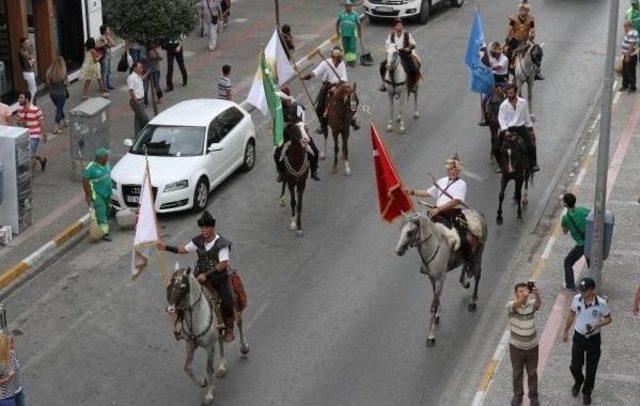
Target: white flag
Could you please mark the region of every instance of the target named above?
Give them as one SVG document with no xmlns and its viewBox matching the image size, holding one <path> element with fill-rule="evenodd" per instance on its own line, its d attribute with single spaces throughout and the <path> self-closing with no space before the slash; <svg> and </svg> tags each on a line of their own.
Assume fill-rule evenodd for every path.
<svg viewBox="0 0 640 406">
<path fill-rule="evenodd" d="M 281 86 L 296 74 L 285 52 L 276 29 L 264 50 L 265 60 L 275 74 L 278 85 Z M 261 111 L 265 116 L 269 116 L 269 111 L 266 97 L 264 89 L 260 67 L 258 68 L 248 96 L 247 101 Z"/>
<path fill-rule="evenodd" d="M 133 243 L 132 264 L 132 277 L 135 279 L 145 268 L 148 262 L 150 252 L 149 247 L 154 246 L 159 240 L 159 236 L 154 206 L 154 200 L 148 167 L 147 165 L 139 197 L 139 207 L 134 239 Z"/>
</svg>

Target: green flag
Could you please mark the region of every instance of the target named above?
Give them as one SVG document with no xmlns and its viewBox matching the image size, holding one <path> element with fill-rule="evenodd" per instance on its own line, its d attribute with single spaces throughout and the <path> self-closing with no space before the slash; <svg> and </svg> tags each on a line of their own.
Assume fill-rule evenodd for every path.
<svg viewBox="0 0 640 406">
<path fill-rule="evenodd" d="M 277 87 L 270 68 L 267 63 L 263 52 L 261 56 L 261 64 L 262 80 L 267 103 L 272 119 L 272 126 L 274 146 L 278 147 L 283 144 L 283 139 L 284 121 L 282 105 L 280 97 L 275 94 Z"/>
</svg>

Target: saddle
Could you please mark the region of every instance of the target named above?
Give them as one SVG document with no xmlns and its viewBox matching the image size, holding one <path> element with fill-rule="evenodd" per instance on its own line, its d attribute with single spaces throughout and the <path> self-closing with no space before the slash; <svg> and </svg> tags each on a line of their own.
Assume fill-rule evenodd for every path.
<svg viewBox="0 0 640 406">
<path fill-rule="evenodd" d="M 247 307 L 248 299 L 242 280 L 236 271 L 230 271 L 229 276 L 229 284 L 230 284 L 235 305 L 235 310 L 236 314 L 240 313 Z M 221 329 L 225 329 L 225 324 L 222 312 L 222 302 L 217 289 L 213 284 L 208 281 L 203 284 L 205 288 L 205 292 L 207 299 L 212 305 L 216 318 L 216 328 Z"/>
</svg>

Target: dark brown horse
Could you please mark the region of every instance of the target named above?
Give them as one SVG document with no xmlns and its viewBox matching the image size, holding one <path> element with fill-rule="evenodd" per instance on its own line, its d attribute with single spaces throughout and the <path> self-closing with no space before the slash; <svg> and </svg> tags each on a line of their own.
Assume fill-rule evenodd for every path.
<svg viewBox="0 0 640 406">
<path fill-rule="evenodd" d="M 294 124 L 288 124 L 285 128 L 285 137 L 288 141 L 284 144 L 283 148 L 284 154 L 283 159 L 284 169 L 282 187 L 280 198 L 282 206 L 284 202 L 285 185 L 289 190 L 291 201 L 292 220 L 290 226 L 291 231 L 297 230 L 297 236 L 303 236 L 301 216 L 303 203 L 303 196 L 309 171 L 309 159 L 305 148 L 302 142 L 307 142 L 310 138 L 307 132 L 304 122 L 300 121 Z"/>
<path fill-rule="evenodd" d="M 350 177 L 351 171 L 348 160 L 349 153 L 348 148 L 348 141 L 350 133 L 350 126 L 357 112 L 359 101 L 356 91 L 356 83 L 354 82 L 352 86 L 347 83 L 343 83 L 335 89 L 329 101 L 327 113 L 328 125 L 331 131 L 334 142 L 334 160 L 332 168 L 332 173 L 337 172 L 339 146 L 337 137 L 341 136 L 342 144 L 342 158 L 345 163 L 345 175 Z"/>
<path fill-rule="evenodd" d="M 496 158 L 502 170 L 501 185 L 499 196 L 499 206 L 496 220 L 498 225 L 503 224 L 502 207 L 506 187 L 512 179 L 515 183 L 515 187 L 513 200 L 517 207 L 517 222 L 522 224 L 522 204 L 528 205 L 528 184 L 532 177 L 529 167 L 528 147 L 518 134 L 507 131 L 503 134 L 498 151 L 498 155 Z M 522 196 L 522 190 L 523 184 L 525 189 L 524 196 Z"/>
</svg>

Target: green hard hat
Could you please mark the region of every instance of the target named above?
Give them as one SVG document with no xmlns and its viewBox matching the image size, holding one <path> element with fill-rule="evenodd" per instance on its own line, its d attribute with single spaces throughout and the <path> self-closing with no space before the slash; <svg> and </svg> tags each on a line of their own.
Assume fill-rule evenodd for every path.
<svg viewBox="0 0 640 406">
<path fill-rule="evenodd" d="M 344 3 L 345 6 L 354 5 L 353 1 L 351 0 L 346 0 Z M 636 2 L 639 0 L 633 0 L 631 1 L 636 1 Z"/>
<path fill-rule="evenodd" d="M 94 154 L 95 158 L 99 158 L 104 157 L 109 155 L 109 151 L 105 148 L 104 147 L 100 147 L 96 149 Z"/>
</svg>

